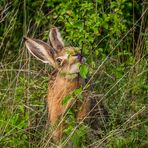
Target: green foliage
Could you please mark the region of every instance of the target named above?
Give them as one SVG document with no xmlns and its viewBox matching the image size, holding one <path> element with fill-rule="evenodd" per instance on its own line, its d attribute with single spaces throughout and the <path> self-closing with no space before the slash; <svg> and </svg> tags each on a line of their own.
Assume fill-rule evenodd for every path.
<svg viewBox="0 0 148 148">
<path fill-rule="evenodd" d="M 68 110 L 66 117 L 66 123 L 68 126 L 68 127 L 64 129 L 64 133 L 66 134 L 66 138 L 67 137 L 72 134 L 73 132 L 72 137 L 71 135 L 70 137 L 70 139 L 74 146 L 75 147 L 83 148 L 84 146 L 85 141 L 86 143 L 86 136 L 88 131 L 88 127 L 86 125 L 82 124 L 78 126 L 78 124 L 76 122 L 75 115 L 73 111 L 74 110 L 69 109 L 71 110 Z"/>
<path fill-rule="evenodd" d="M 0 99 L 0 147 L 42 147 L 48 141 L 49 131 L 45 129 L 47 119 L 44 105 L 46 101 L 46 97 L 48 85 L 48 74 L 53 70 L 30 57 L 23 46 L 22 38 L 25 35 L 47 41 L 49 37 L 49 28 L 53 26 L 59 27 L 67 46 L 71 45 L 80 48 L 83 55 L 86 59 L 86 63 L 81 65 L 80 72 L 81 77 L 88 80 L 91 78 L 87 88 L 96 93 L 96 96 L 103 95 L 101 99 L 108 112 L 107 120 L 105 123 L 102 117 L 96 115 L 99 121 L 103 120 L 103 125 L 99 125 L 99 129 L 94 131 L 99 133 L 99 138 L 94 136 L 87 136 L 88 133 L 94 130 L 84 124 L 78 125 L 75 120 L 75 116 L 72 110 L 68 111 L 66 121 L 68 126 L 65 130 L 65 136 L 71 135 L 70 139 L 75 147 L 85 147 L 90 144 L 93 147 L 146 147 L 147 145 L 147 112 L 148 94 L 148 69 L 147 71 L 148 63 L 147 59 L 148 45 L 146 26 L 147 26 L 146 9 L 145 4 L 138 0 L 114 0 L 110 1 L 98 0 L 93 1 L 91 0 L 45 0 L 47 1 L 38 0 L 34 1 L 30 0 L 19 1 L 15 0 L 11 2 L 7 0 L 0 0 L 0 7 L 1 16 L 0 35 Z M 83 87 L 77 89 L 70 95 L 65 97 L 62 104 L 65 105 L 75 96 L 83 102 Z M 77 125 L 79 127 L 74 131 Z M 100 98 L 96 101 L 100 102 Z"/>
<path fill-rule="evenodd" d="M 73 100 L 76 96 L 76 98 L 81 100 L 82 102 L 83 96 L 82 98 L 82 93 L 83 91 L 81 87 L 76 89 L 69 95 L 64 97 L 64 98 L 62 102 L 62 103 L 65 107 L 71 100 L 72 102 L 72 98 Z"/>
<path fill-rule="evenodd" d="M 70 100 L 71 102 L 71 98 L 73 97 L 69 96 L 65 96 L 62 102 L 62 103 L 65 107 Z"/>
<path fill-rule="evenodd" d="M 71 139 L 73 143 L 75 146 L 75 147 L 84 148 L 85 147 L 84 144 L 86 141 L 86 137 L 88 130 L 87 126 L 83 125 L 80 125 L 80 126 L 76 131 L 72 137 Z"/>
<path fill-rule="evenodd" d="M 88 67 L 85 65 L 81 65 L 80 68 L 80 75 L 81 77 L 86 79 L 88 72 Z"/>
</svg>

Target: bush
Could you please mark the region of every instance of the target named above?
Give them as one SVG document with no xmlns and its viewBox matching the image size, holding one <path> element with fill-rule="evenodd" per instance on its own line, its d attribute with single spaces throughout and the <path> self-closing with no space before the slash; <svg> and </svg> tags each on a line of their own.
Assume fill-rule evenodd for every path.
<svg viewBox="0 0 148 148">
<path fill-rule="evenodd" d="M 102 116 L 96 116 L 102 123 L 98 129 L 99 137 L 87 137 L 86 130 L 90 131 L 93 130 L 83 125 L 71 136 L 71 141 L 78 147 L 92 146 L 119 147 L 145 147 L 147 144 L 147 120 L 146 116 L 147 112 L 146 108 L 148 87 L 147 60 L 148 44 L 146 30 L 147 21 L 146 17 L 147 13 L 146 2 L 125 0 L 115 0 L 111 1 L 95 0 L 67 0 L 49 0 L 45 1 L 39 0 L 34 1 L 30 0 L 19 1 L 17 0 L 11 2 L 7 0 L 1 0 L 0 5 L 1 16 L 0 37 L 0 57 L 1 61 L 0 80 L 1 78 L 0 89 L 1 102 L 0 109 L 0 134 L 1 132 L 0 143 L 0 147 L 43 147 L 48 142 L 48 132 L 45 128 L 46 124 L 46 108 L 44 102 L 47 93 L 48 75 L 53 69 L 35 60 L 27 53 L 23 43 L 23 36 L 28 36 L 41 39 L 48 41 L 50 27 L 57 26 L 61 31 L 66 44 L 80 48 L 82 53 L 86 59 L 86 63 L 81 68 L 81 76 L 86 78 L 87 87 L 91 92 L 95 91 L 96 95 L 102 95 L 101 100 L 108 112 L 107 121 L 104 122 Z M 73 121 L 65 132 L 69 135 L 75 126 Z"/>
</svg>

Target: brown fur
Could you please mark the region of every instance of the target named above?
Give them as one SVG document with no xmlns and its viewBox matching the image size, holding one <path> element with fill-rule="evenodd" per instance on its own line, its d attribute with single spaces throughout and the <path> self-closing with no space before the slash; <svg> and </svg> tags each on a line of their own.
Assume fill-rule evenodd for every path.
<svg viewBox="0 0 148 148">
<path fill-rule="evenodd" d="M 59 74 L 57 74 L 57 76 L 52 86 L 49 86 L 48 93 L 48 101 L 47 99 L 48 105 L 48 110 L 49 120 L 52 126 L 56 125 L 60 122 L 61 118 L 65 113 L 68 108 L 77 100 L 73 99 L 69 102 L 68 102 L 67 106 L 62 105 L 63 98 L 68 95 L 74 90 L 77 88 L 79 88 L 82 83 L 80 79 L 79 81 L 79 77 L 75 78 L 76 79 L 70 80 L 65 78 Z M 85 117 L 89 110 L 89 103 L 86 98 L 83 103 L 79 103 L 82 105 L 80 106 L 79 107 L 80 111 L 77 113 L 76 118 L 77 121 L 80 121 Z M 56 142 L 60 140 L 63 134 L 63 128 L 64 126 L 62 122 L 61 123 L 55 130 L 53 133 L 53 138 L 54 142 Z"/>
</svg>

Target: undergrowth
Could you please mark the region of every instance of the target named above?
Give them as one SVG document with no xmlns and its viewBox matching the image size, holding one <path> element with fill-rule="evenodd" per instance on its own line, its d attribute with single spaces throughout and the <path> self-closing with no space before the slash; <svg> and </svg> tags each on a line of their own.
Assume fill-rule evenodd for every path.
<svg viewBox="0 0 148 148">
<path fill-rule="evenodd" d="M 116 1 L 90 0 L 74 0 L 64 1 L 56 0 L 50 1 L 48 0 L 44 1 L 38 0 L 34 1 L 28 0 L 20 1 L 16 0 L 12 2 L 5 0 L 1 0 L 0 5 L 1 18 L 0 35 L 0 119 L 0 147 L 53 147 L 58 147 L 49 140 L 53 131 L 48 125 L 47 118 L 47 109 L 46 104 L 48 81 L 53 70 L 52 68 L 37 61 L 29 54 L 24 46 L 23 40 L 23 36 L 27 36 L 42 39 L 48 43 L 49 31 L 50 27 L 55 26 L 59 27 L 65 40 L 67 45 L 75 46 L 81 48 L 82 55 L 86 58 L 86 62 L 81 71 L 81 75 L 85 78 L 86 82 L 83 87 L 94 93 L 91 97 L 92 99 L 96 98 L 97 102 L 96 106 L 102 104 L 104 107 L 99 110 L 107 110 L 107 115 L 101 111 L 94 116 L 98 119 L 98 129 L 94 129 L 83 123 L 79 124 L 75 122 L 73 113 L 69 112 L 67 121 L 69 125 L 65 131 L 66 136 L 61 145 L 67 147 L 70 140 L 75 147 L 105 147 L 109 148 L 113 147 L 117 148 L 128 147 L 139 147 L 143 148 L 148 146 L 147 136 L 148 138 L 148 110 L 147 106 L 148 100 L 148 43 L 147 37 L 148 29 L 148 23 L 147 18 L 148 14 L 148 10 L 146 1 L 114 0 Z"/>
</svg>

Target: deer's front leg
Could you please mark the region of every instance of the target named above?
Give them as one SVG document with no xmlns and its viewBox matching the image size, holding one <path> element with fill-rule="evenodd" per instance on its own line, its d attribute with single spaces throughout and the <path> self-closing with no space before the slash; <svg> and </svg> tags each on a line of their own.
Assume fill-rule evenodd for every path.
<svg viewBox="0 0 148 148">
<path fill-rule="evenodd" d="M 61 140 L 63 133 L 63 122 L 61 118 L 63 114 L 63 112 L 64 112 L 62 107 L 61 107 L 59 103 L 56 103 L 52 102 L 52 106 L 49 107 L 49 112 L 48 110 L 49 118 L 50 123 L 54 130 L 52 134 L 52 138 L 54 142 L 55 143 L 61 142 L 59 141 Z"/>
<path fill-rule="evenodd" d="M 91 102 L 90 101 L 86 96 L 84 100 L 82 103 L 82 105 L 80 105 L 80 107 L 76 117 L 77 122 L 81 122 L 81 121 L 86 119 L 88 117 L 90 109 L 90 106 Z"/>
</svg>

